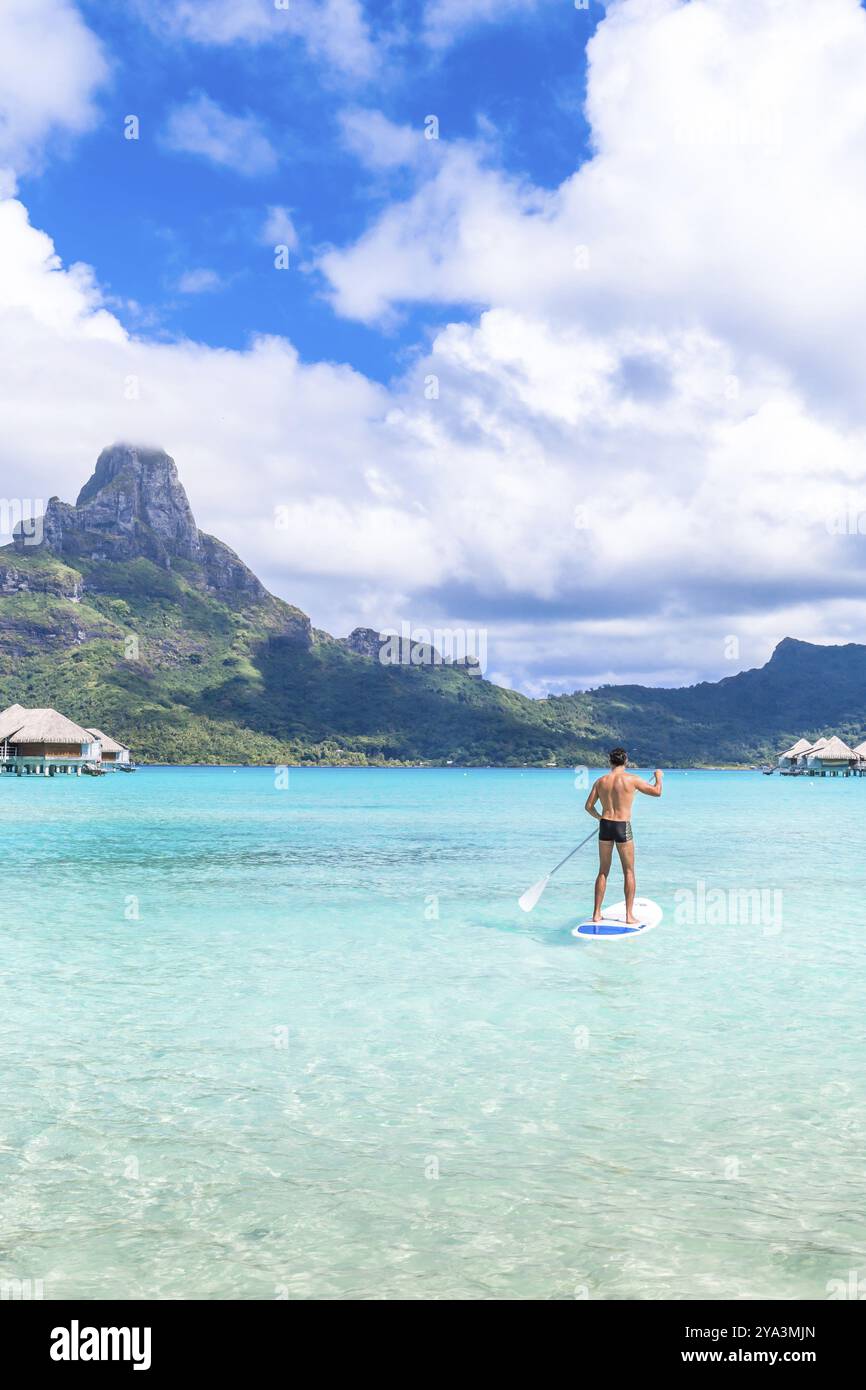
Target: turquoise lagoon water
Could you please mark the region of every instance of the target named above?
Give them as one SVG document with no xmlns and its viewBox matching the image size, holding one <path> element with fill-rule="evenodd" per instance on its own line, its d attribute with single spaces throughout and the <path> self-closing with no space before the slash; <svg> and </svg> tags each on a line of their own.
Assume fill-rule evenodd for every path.
<svg viewBox="0 0 866 1390">
<path fill-rule="evenodd" d="M 568 928 L 590 906 L 594 845 L 566 865 L 530 918 L 518 911 L 516 897 L 586 833 L 585 791 L 568 771 L 297 770 L 283 790 L 269 769 L 145 769 L 130 777 L 0 780 L 5 876 L 0 934 L 0 1279 L 41 1280 L 45 1297 L 563 1299 L 826 1298 L 829 1282 L 866 1272 L 864 1011 L 866 870 L 862 834 L 866 781 L 767 778 L 755 773 L 670 773 L 662 802 L 640 799 L 635 814 L 640 890 L 664 905 L 665 923 L 641 941 L 575 943 Z M 733 891 L 765 892 L 748 910 L 713 907 Z"/>
</svg>

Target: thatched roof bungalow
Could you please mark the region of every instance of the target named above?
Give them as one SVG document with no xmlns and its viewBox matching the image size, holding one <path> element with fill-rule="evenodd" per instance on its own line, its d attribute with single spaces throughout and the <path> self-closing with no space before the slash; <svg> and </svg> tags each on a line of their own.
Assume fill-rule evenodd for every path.
<svg viewBox="0 0 866 1390">
<path fill-rule="evenodd" d="M 822 746 L 814 748 L 807 756 L 807 765 L 812 766 L 817 766 L 822 769 L 847 769 L 856 758 L 856 753 L 838 736 L 834 735 L 822 741 Z"/>
<path fill-rule="evenodd" d="M 796 762 L 796 766 L 803 769 L 807 766 L 809 757 L 818 752 L 827 742 L 827 738 L 821 738 L 810 745 L 797 756 Z"/>
<path fill-rule="evenodd" d="M 60 764 L 98 762 L 101 754 L 100 742 L 87 730 L 52 708 L 26 709 L 20 706 L 12 706 L 0 714 L 0 748 L 4 761 L 11 760 L 20 765 L 38 765 L 41 772 L 45 763 Z"/>
<path fill-rule="evenodd" d="M 0 712 L 0 744 L 20 726 L 26 711 L 20 704 L 15 704 Z"/>
<path fill-rule="evenodd" d="M 795 765 L 798 757 L 813 746 L 805 738 L 801 738 L 785 752 L 779 755 L 778 764 L 781 767 L 791 767 Z"/>
<path fill-rule="evenodd" d="M 828 772 L 832 775 L 845 774 L 866 775 L 866 739 L 853 749 L 838 735 L 832 734 L 810 743 L 802 738 L 784 753 L 779 755 L 778 764 L 783 775 L 790 773 L 797 774 L 824 775 Z"/>
<path fill-rule="evenodd" d="M 95 738 L 99 740 L 101 747 L 101 758 L 104 763 L 128 764 L 130 760 L 130 750 L 98 729 L 91 729 L 87 731 Z"/>
<path fill-rule="evenodd" d="M 129 750 L 97 729 L 87 729 L 52 708 L 27 709 L 18 703 L 0 712 L 0 771 L 20 773 L 92 772 L 100 770 L 103 763 L 122 765 L 129 771 L 130 759 Z"/>
</svg>

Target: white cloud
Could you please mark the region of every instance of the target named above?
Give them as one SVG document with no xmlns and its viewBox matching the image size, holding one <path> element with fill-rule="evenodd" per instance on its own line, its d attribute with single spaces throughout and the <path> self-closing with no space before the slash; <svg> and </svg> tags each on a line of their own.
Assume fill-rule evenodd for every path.
<svg viewBox="0 0 866 1390">
<path fill-rule="evenodd" d="M 318 6 L 301 1 L 296 13 L 298 28 L 312 54 L 322 62 L 330 64 L 344 75 L 359 78 L 368 78 L 374 75 L 383 54 L 372 38 L 359 0 L 322 0 Z"/>
<path fill-rule="evenodd" d="M 438 303 L 508 307 L 558 323 L 586 322 L 600 329 L 634 322 L 675 327 L 686 316 L 719 336 L 785 363 L 811 395 L 845 393 L 849 401 L 862 402 L 861 364 L 866 353 L 866 284 L 861 273 L 861 228 L 866 220 L 866 85 L 855 76 L 866 69 L 866 16 L 855 0 L 825 0 L 818 26 L 812 0 L 751 0 L 747 8 L 719 0 L 616 0 L 589 45 L 587 104 L 596 154 L 555 191 L 536 190 L 487 166 L 482 152 L 443 141 L 438 164 L 409 198 L 386 208 L 354 246 L 324 254 L 321 263 L 339 312 L 366 321 L 385 320 L 405 303 Z"/>
<path fill-rule="evenodd" d="M 233 115 L 204 93 L 198 93 L 170 113 L 162 138 L 166 147 L 177 152 L 197 155 L 220 167 L 230 168 L 241 175 L 251 177 L 272 172 L 278 164 L 277 154 L 258 117 L 249 113 L 242 116 Z"/>
<path fill-rule="evenodd" d="M 87 131 L 96 121 L 95 93 L 108 77 L 108 65 L 99 42 L 83 23 L 74 4 L 66 0 L 4 0 L 0 10 L 0 190 L 12 188 L 14 176 L 38 168 L 48 153 L 69 137 Z"/>
<path fill-rule="evenodd" d="M 283 245 L 294 251 L 299 245 L 299 239 L 290 212 L 282 206 L 270 206 L 267 211 L 267 215 L 262 228 L 261 237 L 263 243 L 270 245 Z"/>
<path fill-rule="evenodd" d="M 369 230 L 351 248 L 325 252 L 318 262 L 329 283 L 334 307 L 343 315 L 369 322 L 387 319 L 397 307 L 418 302 L 509 304 L 519 300 L 520 308 L 533 308 L 532 281 L 549 284 L 556 271 L 548 262 L 534 263 L 541 239 L 538 223 L 549 224 L 555 205 L 555 197 L 524 186 L 485 166 L 478 151 L 463 141 L 431 153 L 432 173 L 405 202 L 389 205 Z"/>
<path fill-rule="evenodd" d="M 339 117 L 344 143 L 366 167 L 376 170 L 390 169 L 413 163 L 423 151 L 425 141 L 422 131 L 392 122 L 378 110 L 354 107 L 344 110 Z"/>
<path fill-rule="evenodd" d="M 100 340 L 124 343 L 127 336 L 118 322 L 103 306 L 103 298 L 89 266 L 75 265 L 64 271 L 49 237 L 30 226 L 26 211 L 19 201 L 9 199 L 0 201 L 0 245 L 4 249 L 0 261 L 0 309 L 6 322 L 26 324 L 57 338 L 63 352 L 68 341 Z"/>
<path fill-rule="evenodd" d="M 214 270 L 202 267 L 190 270 L 181 275 L 177 283 L 177 288 L 180 293 L 194 295 L 213 292 L 223 288 L 224 283 L 221 276 Z"/>
<path fill-rule="evenodd" d="M 343 78 L 365 78 L 375 71 L 377 50 L 369 30 L 360 0 L 289 0 L 282 6 L 271 0 L 211 0 L 205 5 L 199 0 L 139 0 L 139 8 L 145 18 L 163 32 L 204 45 L 225 46 L 241 42 L 256 44 L 284 39 L 301 41 L 312 56 Z"/>
</svg>

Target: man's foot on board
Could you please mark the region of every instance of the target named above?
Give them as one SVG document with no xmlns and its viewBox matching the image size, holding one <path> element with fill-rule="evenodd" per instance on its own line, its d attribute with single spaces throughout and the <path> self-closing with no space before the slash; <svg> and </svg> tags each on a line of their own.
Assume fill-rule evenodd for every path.
<svg viewBox="0 0 866 1390">
<path fill-rule="evenodd" d="M 593 915 L 591 920 L 593 924 L 598 924 L 602 922 L 603 918 L 602 914 L 600 913 Z"/>
<path fill-rule="evenodd" d="M 640 925 L 640 919 L 635 918 L 634 916 L 626 915 L 625 921 L 627 925 Z"/>
</svg>

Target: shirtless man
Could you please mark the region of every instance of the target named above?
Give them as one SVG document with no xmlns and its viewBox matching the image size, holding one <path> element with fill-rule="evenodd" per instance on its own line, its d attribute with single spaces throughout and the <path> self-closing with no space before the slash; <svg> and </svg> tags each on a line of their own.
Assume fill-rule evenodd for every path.
<svg viewBox="0 0 866 1390">
<path fill-rule="evenodd" d="M 635 894 L 634 847 L 630 816 L 635 792 L 657 797 L 661 797 L 663 774 L 660 769 L 655 769 L 653 783 L 648 783 L 627 770 L 628 760 L 626 751 L 619 747 L 610 751 L 609 758 L 612 770 L 594 782 L 585 805 L 586 811 L 600 822 L 599 837 L 599 871 L 595 884 L 593 923 L 602 921 L 602 907 L 612 856 L 612 844 L 616 843 L 623 871 L 627 923 L 636 924 L 638 920 L 632 915 Z M 600 800 L 602 808 L 601 814 L 594 808 Z"/>
</svg>

